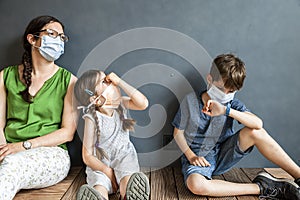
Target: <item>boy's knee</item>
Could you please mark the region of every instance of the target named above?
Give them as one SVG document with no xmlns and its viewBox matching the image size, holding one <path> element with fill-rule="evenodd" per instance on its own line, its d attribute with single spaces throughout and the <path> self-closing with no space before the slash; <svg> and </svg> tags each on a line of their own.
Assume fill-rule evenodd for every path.
<svg viewBox="0 0 300 200">
<path fill-rule="evenodd" d="M 268 134 L 264 128 L 259 129 L 255 129 L 247 128 L 247 127 L 243 129 L 242 132 L 246 133 L 244 134 L 247 138 L 248 140 L 249 138 L 250 137 L 253 141 L 257 141 L 255 140 L 260 139 L 268 135 Z"/>
<path fill-rule="evenodd" d="M 269 134 L 265 131 L 266 130 L 262 128 L 260 129 L 251 129 L 250 134 L 250 135 L 254 140 L 261 139 L 261 138 L 266 136 L 267 135 Z"/>
<path fill-rule="evenodd" d="M 193 194 L 205 196 L 209 194 L 209 181 L 204 178 L 201 177 L 201 178 L 196 175 L 193 174 L 189 176 L 186 183 L 187 187 Z"/>
<path fill-rule="evenodd" d="M 266 130 L 262 128 L 260 129 L 255 129 L 247 128 L 248 127 L 244 128 L 241 132 L 240 136 L 242 140 L 245 139 L 243 140 L 249 141 L 253 141 L 254 143 L 268 136 L 268 134 Z"/>
</svg>

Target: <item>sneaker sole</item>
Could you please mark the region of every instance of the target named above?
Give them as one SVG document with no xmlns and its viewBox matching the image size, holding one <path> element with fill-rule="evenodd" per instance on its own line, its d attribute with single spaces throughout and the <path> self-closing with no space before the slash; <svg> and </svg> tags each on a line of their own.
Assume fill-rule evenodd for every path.
<svg viewBox="0 0 300 200">
<path fill-rule="evenodd" d="M 266 172 L 262 172 L 258 174 L 258 176 L 262 176 L 277 182 L 286 182 L 292 185 L 297 188 L 299 188 L 299 186 L 294 182 L 288 179 L 282 178 L 277 178 Z"/>
<path fill-rule="evenodd" d="M 147 176 L 144 174 L 139 172 L 137 173 L 132 174 L 128 182 L 126 190 L 126 200 L 147 200 L 149 199 L 150 191 L 149 181 Z"/>
<path fill-rule="evenodd" d="M 106 200 L 98 191 L 91 187 L 86 184 L 84 185 L 82 185 L 79 190 L 76 197 L 76 200 Z"/>
</svg>

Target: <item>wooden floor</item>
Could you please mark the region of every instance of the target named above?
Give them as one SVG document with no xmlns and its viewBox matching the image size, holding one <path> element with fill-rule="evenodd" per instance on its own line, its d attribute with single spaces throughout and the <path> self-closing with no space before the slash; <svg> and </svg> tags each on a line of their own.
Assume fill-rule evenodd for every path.
<svg viewBox="0 0 300 200">
<path fill-rule="evenodd" d="M 196 196 L 189 192 L 184 185 L 183 181 L 183 177 L 179 168 L 168 167 L 160 170 L 144 170 L 149 178 L 151 187 L 151 200 L 222 200 L 254 200 L 258 199 L 257 196 L 248 196 L 226 197 L 213 198 Z M 85 183 L 85 171 L 80 167 L 73 167 L 65 180 L 60 183 L 50 187 L 42 189 L 30 190 L 22 190 L 15 196 L 14 200 L 70 200 L 76 199 L 76 192 L 81 185 Z M 279 178 L 287 178 L 292 179 L 292 177 L 282 170 L 277 168 L 235 168 L 230 171 L 220 176 L 213 177 L 219 179 L 241 183 L 250 183 L 253 178 L 257 175 L 257 173 L 264 170 Z M 110 200 L 118 200 L 119 194 L 110 195 Z"/>
</svg>

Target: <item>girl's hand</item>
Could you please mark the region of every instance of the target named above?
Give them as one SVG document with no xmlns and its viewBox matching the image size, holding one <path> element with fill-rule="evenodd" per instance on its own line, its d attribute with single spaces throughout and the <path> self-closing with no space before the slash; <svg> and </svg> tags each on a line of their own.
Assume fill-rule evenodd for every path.
<svg viewBox="0 0 300 200">
<path fill-rule="evenodd" d="M 202 110 L 202 112 L 212 117 L 222 115 L 224 115 L 226 111 L 226 107 L 218 102 L 213 100 L 208 100 L 206 104 L 204 106 Z"/>
<path fill-rule="evenodd" d="M 0 162 L 8 155 L 17 153 L 18 152 L 25 150 L 23 147 L 21 142 L 17 142 L 19 143 L 11 143 L 0 145 Z"/>
<path fill-rule="evenodd" d="M 193 156 L 193 157 L 189 159 L 190 164 L 194 165 L 195 166 L 207 167 L 211 166 L 209 162 L 203 157 Z"/>
<path fill-rule="evenodd" d="M 110 82 L 117 86 L 119 85 L 121 78 L 118 78 L 120 77 L 115 74 L 115 73 L 111 72 L 113 73 L 108 74 L 105 79 L 107 82 Z"/>
<path fill-rule="evenodd" d="M 119 187 L 117 183 L 117 182 L 114 171 L 112 168 L 108 167 L 105 173 L 109 178 L 110 178 L 113 190 L 113 192 L 117 192 L 117 191 Z"/>
</svg>

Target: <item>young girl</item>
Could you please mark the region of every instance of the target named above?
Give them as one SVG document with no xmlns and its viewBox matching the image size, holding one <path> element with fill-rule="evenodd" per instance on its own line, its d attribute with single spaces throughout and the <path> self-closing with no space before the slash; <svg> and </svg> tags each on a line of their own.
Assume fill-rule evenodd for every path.
<svg viewBox="0 0 300 200">
<path fill-rule="evenodd" d="M 94 70 L 89 70 L 81 76 L 75 85 L 75 95 L 83 110 L 83 118 L 85 122 L 82 153 L 83 160 L 86 165 L 87 182 L 88 184 L 81 187 L 77 195 L 77 199 L 108 199 L 108 194 L 116 192 L 119 186 L 121 199 L 148 199 L 150 190 L 148 179 L 144 174 L 139 172 L 139 167 L 136 150 L 129 139 L 129 130 L 133 130 L 135 120 L 126 118 L 126 109 L 143 110 L 147 108 L 148 104 L 147 98 L 140 92 L 119 78 L 116 74 L 112 73 L 106 76 L 102 71 Z M 126 93 L 129 97 L 122 97 L 119 87 Z"/>
</svg>

